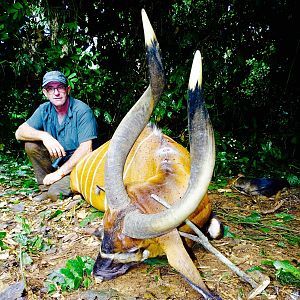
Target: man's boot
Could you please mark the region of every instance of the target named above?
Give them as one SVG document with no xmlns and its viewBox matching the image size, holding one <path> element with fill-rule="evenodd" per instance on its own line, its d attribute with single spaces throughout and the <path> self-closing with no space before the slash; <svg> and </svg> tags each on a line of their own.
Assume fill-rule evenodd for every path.
<svg viewBox="0 0 300 300">
<path fill-rule="evenodd" d="M 26 152 L 29 158 L 32 163 L 36 178 L 39 185 L 40 193 L 31 200 L 36 201 L 42 201 L 50 198 L 52 201 L 56 201 L 57 199 L 69 197 L 71 195 L 70 182 L 70 175 L 64 176 L 63 178 L 49 186 L 45 186 L 43 183 L 43 179 L 44 179 L 46 175 L 52 173 L 54 170 L 52 166 L 52 162 L 48 151 L 42 142 L 25 142 L 25 148 Z"/>
<path fill-rule="evenodd" d="M 48 187 L 42 184 L 40 184 L 39 187 L 40 192 L 38 193 L 33 197 L 32 196 L 32 200 L 36 202 L 40 202 L 48 199 L 49 198 L 48 193 Z"/>
<path fill-rule="evenodd" d="M 51 185 L 50 186 L 47 193 L 49 198 L 53 201 L 57 201 L 55 200 L 60 199 L 62 200 L 71 196 L 72 194 L 70 187 L 70 175 L 66 175 L 68 176 L 64 176 L 63 178 L 56 182 Z"/>
</svg>

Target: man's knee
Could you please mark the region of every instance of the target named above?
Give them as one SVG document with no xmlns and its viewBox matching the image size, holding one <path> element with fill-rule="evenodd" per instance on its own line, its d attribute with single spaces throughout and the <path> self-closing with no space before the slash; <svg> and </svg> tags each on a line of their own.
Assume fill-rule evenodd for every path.
<svg viewBox="0 0 300 300">
<path fill-rule="evenodd" d="M 27 154 L 30 154 L 39 153 L 45 149 L 46 149 L 42 143 L 40 142 L 25 142 L 25 150 Z"/>
</svg>

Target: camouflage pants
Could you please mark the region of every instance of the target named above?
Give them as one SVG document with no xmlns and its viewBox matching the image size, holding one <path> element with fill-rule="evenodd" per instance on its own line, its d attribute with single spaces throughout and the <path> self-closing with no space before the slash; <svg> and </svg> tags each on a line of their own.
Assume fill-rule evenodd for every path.
<svg viewBox="0 0 300 300">
<path fill-rule="evenodd" d="M 32 163 L 34 171 L 39 187 L 40 191 L 44 192 L 48 190 L 48 196 L 53 200 L 59 199 L 61 197 L 65 198 L 71 196 L 70 181 L 70 175 L 65 176 L 60 180 L 56 182 L 49 186 L 43 185 L 43 180 L 46 175 L 55 171 L 52 166 L 52 162 L 48 151 L 42 142 L 25 142 L 25 150 L 29 158 Z"/>
</svg>

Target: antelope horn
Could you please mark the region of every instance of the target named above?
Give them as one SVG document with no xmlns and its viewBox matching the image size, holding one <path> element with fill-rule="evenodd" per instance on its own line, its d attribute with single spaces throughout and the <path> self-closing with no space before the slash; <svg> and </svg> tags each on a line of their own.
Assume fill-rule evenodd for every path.
<svg viewBox="0 0 300 300">
<path fill-rule="evenodd" d="M 189 132 L 190 138 L 191 172 L 188 187 L 182 199 L 178 201 L 170 208 L 162 212 L 155 214 L 143 214 L 137 210 L 127 213 L 124 219 L 124 234 L 133 238 L 142 239 L 156 237 L 165 233 L 179 226 L 189 215 L 193 213 L 202 200 L 205 195 L 213 173 L 215 158 L 215 147 L 213 130 L 211 124 L 208 113 L 205 107 L 204 100 L 201 90 L 202 78 L 202 64 L 200 51 L 196 51 L 191 71 L 188 89 L 189 100 L 188 105 Z"/>
<path fill-rule="evenodd" d="M 116 130 L 111 140 L 107 155 L 105 169 L 105 184 L 106 198 L 110 209 L 121 209 L 126 207 L 130 204 L 130 200 L 125 189 L 123 181 L 123 170 L 127 156 L 137 138 L 146 125 L 151 115 L 153 109 L 159 99 L 164 87 L 164 72 L 161 60 L 160 51 L 156 37 L 146 13 L 143 9 L 142 12 L 142 18 L 144 31 L 147 59 L 150 76 L 150 84 L 144 93 L 138 101 L 127 114 L 123 119 Z"/>
</svg>

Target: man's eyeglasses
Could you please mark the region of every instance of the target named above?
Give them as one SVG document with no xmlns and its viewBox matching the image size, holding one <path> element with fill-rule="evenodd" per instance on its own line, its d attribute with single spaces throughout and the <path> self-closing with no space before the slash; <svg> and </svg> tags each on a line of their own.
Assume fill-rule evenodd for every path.
<svg viewBox="0 0 300 300">
<path fill-rule="evenodd" d="M 63 86 L 53 87 L 47 87 L 45 88 L 46 90 L 49 94 L 53 94 L 55 91 L 56 90 L 59 92 L 65 92 L 67 87 L 62 85 Z"/>
</svg>

